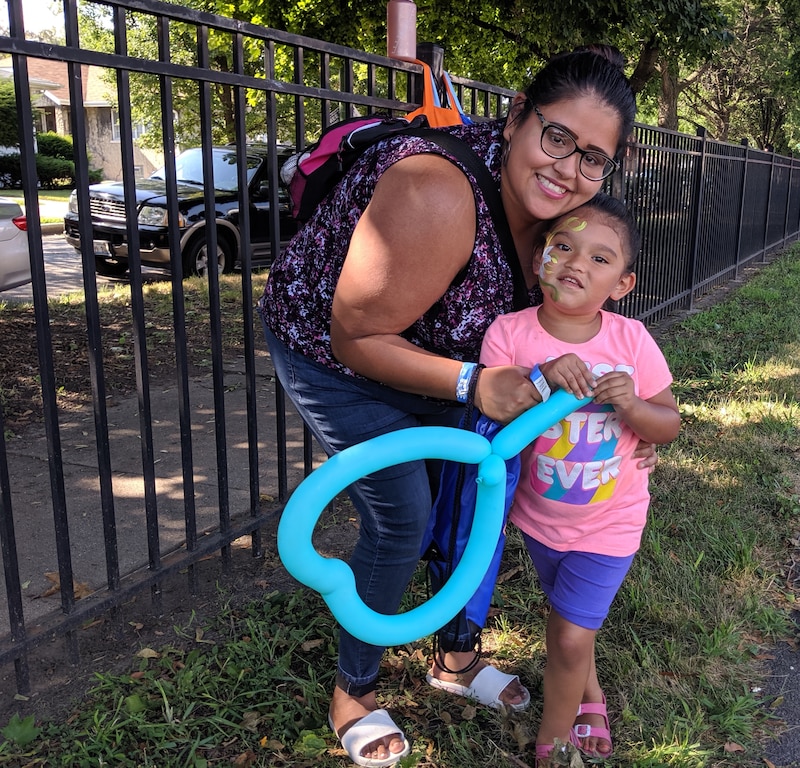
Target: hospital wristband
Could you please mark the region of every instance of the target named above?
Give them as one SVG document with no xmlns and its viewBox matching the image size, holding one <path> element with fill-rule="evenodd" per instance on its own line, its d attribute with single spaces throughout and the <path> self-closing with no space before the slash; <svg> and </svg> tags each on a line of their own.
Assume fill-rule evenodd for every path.
<svg viewBox="0 0 800 768">
<path fill-rule="evenodd" d="M 471 362 L 463 362 L 456 385 L 456 399 L 458 402 L 465 403 L 468 401 L 469 391 L 469 387 L 473 372 L 477 366 L 477 363 Z"/>
<path fill-rule="evenodd" d="M 542 402 L 546 402 L 549 398 L 551 394 L 551 389 L 540 369 L 537 363 L 530 372 L 530 380 L 539 392 L 542 398 Z"/>
</svg>

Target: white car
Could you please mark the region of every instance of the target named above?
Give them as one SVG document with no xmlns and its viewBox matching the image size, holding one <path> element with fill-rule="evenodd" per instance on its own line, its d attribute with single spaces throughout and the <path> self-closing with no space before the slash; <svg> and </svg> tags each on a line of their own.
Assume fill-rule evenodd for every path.
<svg viewBox="0 0 800 768">
<path fill-rule="evenodd" d="M 0 196 L 0 291 L 13 288 L 31 282 L 31 273 L 28 243 L 26 218 L 20 205 L 16 200 Z"/>
</svg>

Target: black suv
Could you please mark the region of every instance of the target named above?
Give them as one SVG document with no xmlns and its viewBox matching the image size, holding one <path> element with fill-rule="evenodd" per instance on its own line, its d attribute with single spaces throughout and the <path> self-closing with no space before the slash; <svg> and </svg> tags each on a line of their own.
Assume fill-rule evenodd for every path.
<svg viewBox="0 0 800 768">
<path fill-rule="evenodd" d="M 202 152 L 201 148 L 191 148 L 179 154 L 176 159 L 181 257 L 184 275 L 205 275 L 209 263 L 207 223 L 205 215 Z M 108 182 L 89 186 L 96 272 L 105 276 L 122 276 L 128 269 L 128 247 L 122 182 Z M 217 264 L 220 272 L 230 272 L 239 260 L 242 237 L 240 233 L 236 151 L 231 147 L 213 147 L 217 242 Z M 146 266 L 170 269 L 165 172 L 161 169 L 145 180 L 137 181 L 136 190 L 141 261 Z M 272 257 L 270 242 L 271 224 L 267 145 L 247 145 L 247 172 L 250 208 L 250 236 L 254 265 L 268 265 Z M 281 244 L 285 244 L 298 230 L 298 222 L 292 218 L 288 191 L 279 185 L 279 220 Z M 73 190 L 65 220 L 65 239 L 80 251 L 77 192 Z M 294 153 L 292 147 L 278 146 L 278 168 Z"/>
</svg>

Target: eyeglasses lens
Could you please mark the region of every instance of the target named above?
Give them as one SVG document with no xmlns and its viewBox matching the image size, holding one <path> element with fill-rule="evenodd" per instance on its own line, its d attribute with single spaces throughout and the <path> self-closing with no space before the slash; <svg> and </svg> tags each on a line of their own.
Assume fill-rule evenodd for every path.
<svg viewBox="0 0 800 768">
<path fill-rule="evenodd" d="M 598 181 L 602 180 L 615 171 L 614 163 L 603 154 L 578 149 L 576 142 L 569 134 L 555 126 L 550 125 L 545 127 L 541 139 L 542 150 L 555 159 L 563 159 L 573 154 L 577 151 L 581 153 L 580 167 L 582 174 L 588 179 Z"/>
</svg>

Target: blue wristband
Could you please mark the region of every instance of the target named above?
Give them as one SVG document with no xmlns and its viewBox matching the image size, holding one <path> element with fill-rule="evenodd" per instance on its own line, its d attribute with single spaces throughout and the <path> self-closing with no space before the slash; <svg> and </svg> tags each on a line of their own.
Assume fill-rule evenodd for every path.
<svg viewBox="0 0 800 768">
<path fill-rule="evenodd" d="M 456 389 L 456 401 L 464 403 L 468 402 L 469 386 L 473 371 L 477 368 L 477 363 L 471 362 L 463 362 L 457 382 Z"/>
</svg>

